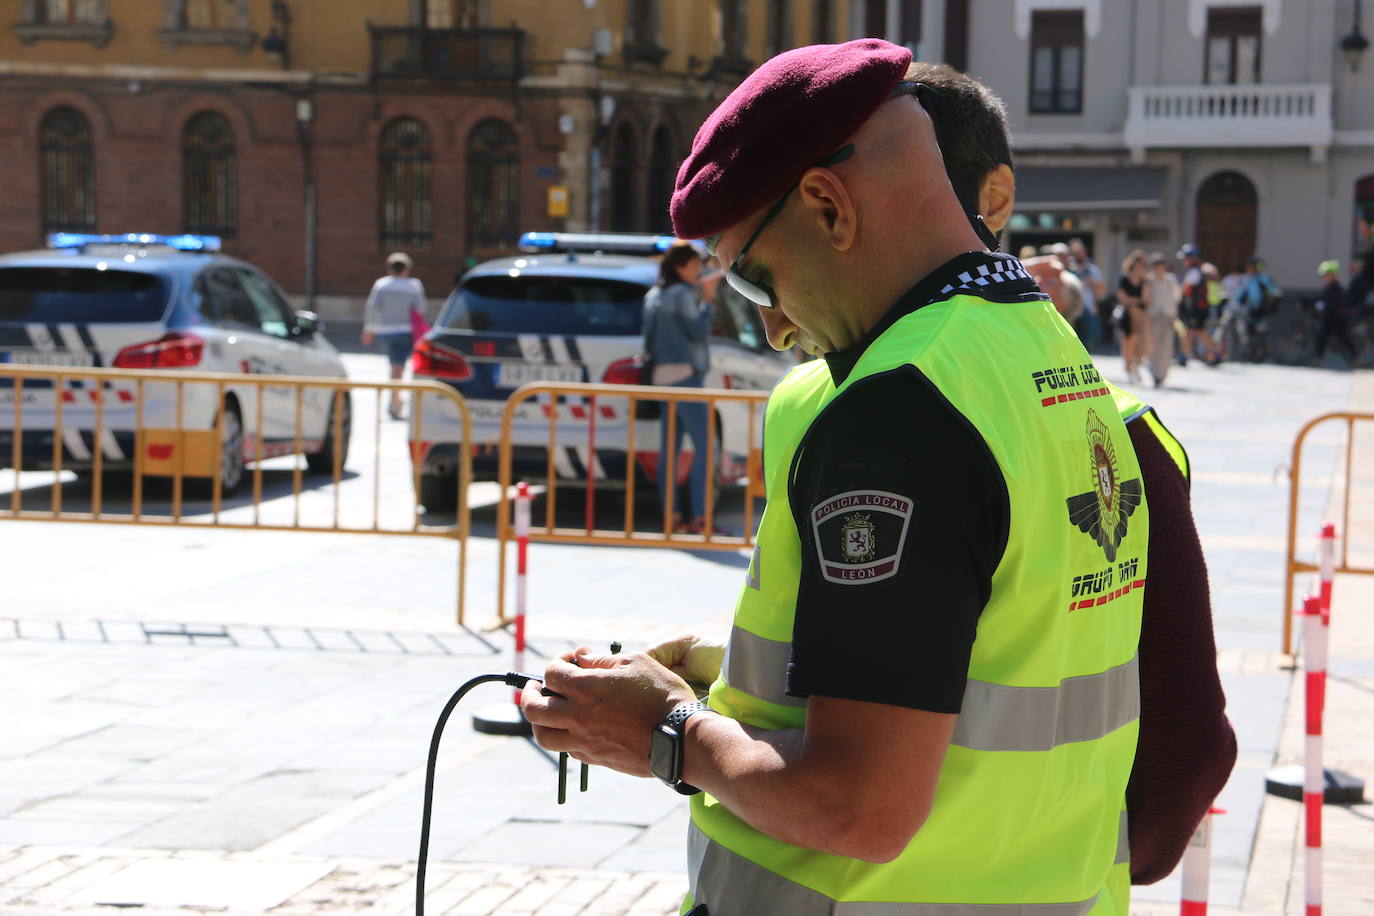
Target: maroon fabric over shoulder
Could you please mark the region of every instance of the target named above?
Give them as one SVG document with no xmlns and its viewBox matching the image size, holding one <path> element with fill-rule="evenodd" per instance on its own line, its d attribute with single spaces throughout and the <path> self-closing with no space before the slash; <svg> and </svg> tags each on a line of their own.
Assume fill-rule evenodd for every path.
<svg viewBox="0 0 1374 916">
<path fill-rule="evenodd" d="M 1133 884 L 1151 884 L 1167 876 L 1181 859 L 1193 831 L 1227 781 L 1237 755 L 1236 739 L 1225 713 L 1225 700 L 1218 673 L 1206 566 L 1191 510 L 1188 482 L 1161 443 L 1142 419 L 1127 425 L 1142 472 L 1142 480 L 1150 514 L 1146 581 L 1139 651 L 1141 694 L 1140 737 L 1127 792 L 1131 879 Z"/>
<path fill-rule="evenodd" d="M 833 153 L 869 118 L 903 76 L 912 58 L 910 50 L 879 39 L 867 38 L 836 45 L 816 45 L 787 51 L 764 63 L 732 91 L 697 131 L 690 153 L 680 167 L 669 207 L 677 237 L 693 240 L 720 232 L 784 194 L 807 170 Z"/>
</svg>

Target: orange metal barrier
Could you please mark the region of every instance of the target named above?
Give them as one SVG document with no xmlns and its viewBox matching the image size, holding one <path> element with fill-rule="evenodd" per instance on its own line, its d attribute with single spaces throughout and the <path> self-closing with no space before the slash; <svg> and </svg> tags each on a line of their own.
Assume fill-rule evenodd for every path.
<svg viewBox="0 0 1374 916">
<path fill-rule="evenodd" d="M 456 619 L 461 626 L 464 617 L 466 556 L 471 521 L 465 487 L 472 477 L 470 450 L 461 450 L 457 509 L 451 524 L 423 524 L 425 512 L 419 501 L 421 464 L 410 462 L 411 501 L 408 510 L 384 513 L 382 495 L 382 403 L 394 390 L 409 393 L 412 405 L 407 435 L 414 442 L 422 439 L 426 397 L 453 403 L 461 420 L 463 442 L 471 440 L 471 416 L 463 397 L 449 386 L 431 382 L 364 382 L 343 378 L 0 365 L 0 466 L 13 474 L 7 513 L 0 501 L 0 520 L 55 521 L 440 537 L 458 542 Z M 374 392 L 371 510 L 354 500 L 343 512 L 344 454 L 350 441 L 356 443 L 352 391 Z M 282 494 L 264 498 L 265 460 L 292 457 L 292 467 L 271 469 L 274 482 L 289 473 L 291 505 L 286 513 Z M 333 508 L 310 495 L 303 516 L 304 461 L 322 476 L 328 473 Z M 250 500 L 225 506 L 226 462 L 234 462 Z M 89 497 L 85 485 L 75 488 L 85 505 L 63 504 L 63 469 L 89 475 Z M 105 474 L 121 470 L 131 473 L 128 501 L 106 489 Z M 149 495 L 147 478 L 171 478 L 170 504 L 164 509 Z M 52 480 L 25 488 L 25 478 L 48 471 Z M 188 500 L 188 484 L 199 489 L 200 501 Z M 46 491 L 46 508 L 31 506 Z"/>
<path fill-rule="evenodd" d="M 1319 415 L 1309 420 L 1302 426 L 1294 440 L 1289 470 L 1290 485 L 1282 628 L 1283 636 L 1282 651 L 1287 655 L 1292 653 L 1292 622 L 1295 611 L 1293 602 L 1295 579 L 1301 573 L 1318 572 L 1318 563 L 1299 560 L 1296 556 L 1300 482 L 1302 478 L 1302 451 L 1307 435 L 1316 427 L 1329 421 L 1343 421 L 1346 426 L 1343 467 L 1343 479 L 1340 533 L 1340 548 L 1335 569 L 1336 573 L 1374 574 L 1374 568 L 1350 565 L 1348 546 L 1351 538 L 1350 507 L 1353 485 L 1352 468 L 1356 422 L 1374 420 L 1374 413 L 1337 411 Z"/>
<path fill-rule="evenodd" d="M 543 399 L 542 412 L 547 421 L 547 435 L 541 437 L 546 455 L 543 484 L 545 501 L 543 526 L 532 523 L 529 540 L 556 543 L 722 550 L 752 548 L 756 498 L 763 497 L 761 435 L 762 416 L 770 392 L 760 391 L 602 384 L 534 382 L 517 389 L 507 400 L 502 419 L 499 460 L 500 501 L 498 505 L 498 624 L 510 623 L 505 614 L 506 562 L 508 544 L 514 539 L 511 517 L 514 438 L 514 422 L 522 406 L 535 399 Z M 660 423 L 666 423 L 669 442 L 675 439 L 678 403 L 706 403 L 710 425 L 705 459 L 707 468 L 718 468 L 727 423 L 733 433 L 744 435 L 745 477 L 743 534 L 715 534 L 715 504 L 719 485 L 716 472 L 706 474 L 705 521 L 701 534 L 676 531 L 672 526 L 675 487 L 666 488 L 661 523 L 652 530 L 636 529 L 635 467 L 649 454 L 658 455 Z M 558 527 L 555 522 L 559 488 L 555 452 L 572 444 L 559 439 L 560 423 L 574 422 L 589 459 L 583 484 L 584 524 L 581 528 Z M 625 476 L 610 481 L 624 490 L 623 524 L 615 528 L 597 528 L 595 516 L 599 413 L 602 418 L 602 447 L 626 454 Z M 682 480 L 679 455 L 668 453 L 663 474 L 669 480 Z M 641 405 L 658 402 L 663 405 L 658 421 L 636 419 Z M 608 429 L 605 421 L 624 421 Z"/>
</svg>

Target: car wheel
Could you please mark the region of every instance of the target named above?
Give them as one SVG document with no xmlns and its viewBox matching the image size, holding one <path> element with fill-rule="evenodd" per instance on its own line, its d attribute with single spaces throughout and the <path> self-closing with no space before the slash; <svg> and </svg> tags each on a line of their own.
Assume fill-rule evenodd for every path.
<svg viewBox="0 0 1374 916">
<path fill-rule="evenodd" d="M 231 496 L 239 489 L 245 477 L 244 440 L 243 426 L 238 406 L 231 400 L 226 400 L 223 416 L 223 437 L 218 470 L 221 497 Z M 211 498 L 213 494 L 213 477 L 188 478 L 186 482 L 189 494 L 199 498 Z"/>
<path fill-rule="evenodd" d="M 347 391 L 341 399 L 334 399 L 331 405 L 324 433 L 322 449 L 314 453 L 306 455 L 306 465 L 312 473 L 332 475 L 335 465 L 334 444 L 335 406 L 342 402 L 343 408 L 341 421 L 339 467 L 343 468 L 346 462 L 351 434 L 351 399 Z"/>
<path fill-rule="evenodd" d="M 419 478 L 417 501 L 429 512 L 452 512 L 457 510 L 458 486 L 457 472 L 443 475 L 427 473 L 422 473 Z"/>
</svg>

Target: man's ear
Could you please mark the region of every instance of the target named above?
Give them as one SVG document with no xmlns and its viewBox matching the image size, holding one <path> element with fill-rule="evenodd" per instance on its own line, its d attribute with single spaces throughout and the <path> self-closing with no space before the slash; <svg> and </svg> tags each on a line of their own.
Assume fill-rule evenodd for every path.
<svg viewBox="0 0 1374 916">
<path fill-rule="evenodd" d="M 827 241 L 835 251 L 847 251 L 854 243 L 857 236 L 857 211 L 847 188 L 835 173 L 826 168 L 814 167 L 804 174 L 799 184 L 797 192 L 808 219 L 814 219 L 825 234 Z"/>
<path fill-rule="evenodd" d="M 1015 180 L 1013 172 L 1009 166 L 1002 164 L 984 176 L 980 186 L 978 198 L 978 212 L 984 217 L 984 221 L 990 231 L 995 235 L 1000 234 L 1009 220 L 1013 210 L 1015 199 Z"/>
</svg>

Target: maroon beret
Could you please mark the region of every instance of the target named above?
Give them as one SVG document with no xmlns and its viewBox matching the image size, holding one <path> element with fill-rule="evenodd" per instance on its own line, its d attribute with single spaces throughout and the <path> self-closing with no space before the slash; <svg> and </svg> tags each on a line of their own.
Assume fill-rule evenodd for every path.
<svg viewBox="0 0 1374 916">
<path fill-rule="evenodd" d="M 690 153 L 679 169 L 670 210 L 676 236 L 687 239 L 702 238 L 722 231 L 784 194 L 808 169 L 834 152 L 870 117 L 904 75 L 912 57 L 910 50 L 879 39 L 868 38 L 837 45 L 815 45 L 785 52 L 762 64 L 731 93 L 698 129 Z"/>
</svg>

